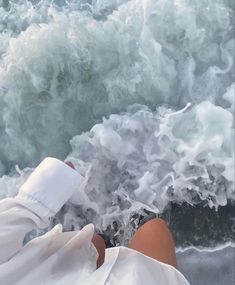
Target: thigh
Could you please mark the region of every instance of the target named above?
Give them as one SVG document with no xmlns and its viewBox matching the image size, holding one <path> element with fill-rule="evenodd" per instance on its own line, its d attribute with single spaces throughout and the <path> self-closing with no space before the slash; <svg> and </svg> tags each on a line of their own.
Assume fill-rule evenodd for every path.
<svg viewBox="0 0 235 285">
<path fill-rule="evenodd" d="M 175 267 L 177 265 L 176 261 L 176 257 L 174 243 L 172 235 L 165 221 L 161 219 L 152 219 L 139 228 L 134 235 L 130 242 L 129 247 L 157 260 L 166 263 Z"/>
<path fill-rule="evenodd" d="M 98 268 L 104 263 L 105 255 L 105 244 L 104 240 L 100 235 L 96 234 L 94 234 L 92 241 L 92 242 L 96 248 L 97 252 L 98 252 L 99 256 L 97 260 L 97 268 Z"/>
</svg>

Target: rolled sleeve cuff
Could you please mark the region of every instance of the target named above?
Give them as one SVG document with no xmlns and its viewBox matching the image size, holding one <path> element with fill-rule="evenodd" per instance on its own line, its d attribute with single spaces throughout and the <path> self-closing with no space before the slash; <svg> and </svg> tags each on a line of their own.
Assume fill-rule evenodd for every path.
<svg viewBox="0 0 235 285">
<path fill-rule="evenodd" d="M 18 196 L 19 197 L 25 198 L 26 196 L 30 199 L 37 201 L 47 209 L 48 209 L 47 214 L 51 216 L 57 213 L 61 208 L 68 200 L 76 190 L 78 190 L 80 185 L 84 178 L 76 171 L 63 162 L 55 158 L 47 157 L 38 165 L 26 181 L 21 187 Z"/>
</svg>

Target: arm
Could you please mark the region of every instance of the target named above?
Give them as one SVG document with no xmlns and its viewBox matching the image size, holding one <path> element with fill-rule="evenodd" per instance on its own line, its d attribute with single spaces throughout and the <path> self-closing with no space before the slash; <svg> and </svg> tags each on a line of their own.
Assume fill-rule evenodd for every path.
<svg viewBox="0 0 235 285">
<path fill-rule="evenodd" d="M 34 211 L 34 202 L 29 200 L 28 201 L 28 197 L 22 198 L 15 197 L 17 198 L 11 198 L 5 199 L 0 201 L 0 264 L 7 261 L 13 256 L 21 249 L 25 235 L 32 230 L 37 227 L 41 228 L 45 228 L 48 224 L 48 218 L 44 217 L 44 218 L 39 217 Z M 26 207 L 22 205 L 25 203 Z"/>
<path fill-rule="evenodd" d="M 44 228 L 48 226 L 49 222 L 49 218 L 55 215 L 78 187 L 82 180 L 82 177 L 74 170 L 61 161 L 53 158 L 46 158 L 38 166 L 22 186 L 18 194 L 15 198 L 8 198 L 0 201 L 0 264 L 6 262 L 18 252 L 22 248 L 25 235 L 35 228 Z"/>
</svg>

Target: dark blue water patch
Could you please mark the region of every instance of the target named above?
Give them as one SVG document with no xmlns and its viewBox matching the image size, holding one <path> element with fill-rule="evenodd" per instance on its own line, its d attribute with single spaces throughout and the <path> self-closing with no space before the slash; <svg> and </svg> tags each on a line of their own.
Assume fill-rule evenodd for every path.
<svg viewBox="0 0 235 285">
<path fill-rule="evenodd" d="M 130 232 L 129 237 L 136 231 L 136 229 L 147 221 L 154 218 L 159 217 L 166 220 L 173 235 L 176 247 L 186 247 L 190 246 L 201 247 L 214 247 L 219 244 L 223 244 L 230 241 L 234 241 L 235 233 L 235 201 L 229 200 L 227 206 L 219 207 L 217 211 L 201 204 L 193 206 L 184 203 L 180 205 L 178 204 L 170 204 L 161 216 L 145 210 L 140 213 L 133 213 L 129 219 L 130 221 L 128 226 L 123 226 L 122 221 L 119 219 L 112 221 L 106 229 L 102 231 L 96 228 L 97 232 L 102 235 L 105 240 L 107 248 L 109 247 L 126 244 L 126 237 L 127 231 Z M 61 209 L 61 211 L 53 218 L 51 226 L 62 223 L 65 231 L 72 231 L 77 229 L 77 224 L 81 227 L 93 222 L 96 215 L 95 211 L 91 209 L 85 211 L 81 206 L 68 204 Z M 70 222 L 66 222 L 66 213 L 69 211 L 74 218 Z"/>
<path fill-rule="evenodd" d="M 174 237 L 175 242 L 176 246 L 180 246 L 185 247 L 190 246 L 194 246 L 213 247 L 213 246 L 231 241 L 234 241 L 235 233 L 235 205 L 234 201 L 230 200 L 226 206 L 220 206 L 217 211 L 201 204 L 195 206 L 191 206 L 185 203 L 181 205 L 173 204 L 171 207 L 170 213 L 168 213 L 169 225 Z"/>
</svg>

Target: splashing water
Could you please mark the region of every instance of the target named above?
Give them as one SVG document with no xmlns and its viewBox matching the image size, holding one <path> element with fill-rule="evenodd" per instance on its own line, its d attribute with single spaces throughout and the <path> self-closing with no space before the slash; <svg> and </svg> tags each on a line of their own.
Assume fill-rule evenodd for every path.
<svg viewBox="0 0 235 285">
<path fill-rule="evenodd" d="M 20 0 L 16 1 L 0 0 L 0 198 L 16 195 L 18 189 L 41 159 L 49 155 L 63 159 L 68 158 L 85 177 L 84 184 L 51 223 L 62 222 L 67 230 L 78 229 L 88 222 L 92 222 L 115 243 L 125 243 L 128 238 L 129 224 L 136 213 L 143 215 L 147 212 L 170 215 L 170 205 L 185 205 L 210 207 L 212 214 L 222 207 L 226 209 L 234 199 L 234 44 L 233 0 L 170 0 L 129 0 L 103 0 L 35 1 Z M 130 227 L 135 229 L 138 223 L 134 221 Z M 221 223 L 228 222 L 221 217 Z"/>
</svg>

